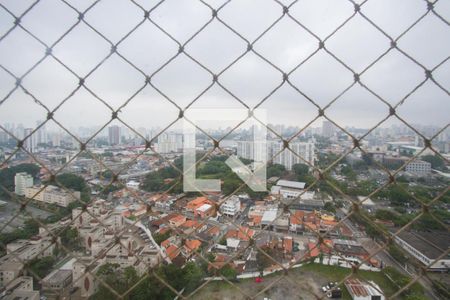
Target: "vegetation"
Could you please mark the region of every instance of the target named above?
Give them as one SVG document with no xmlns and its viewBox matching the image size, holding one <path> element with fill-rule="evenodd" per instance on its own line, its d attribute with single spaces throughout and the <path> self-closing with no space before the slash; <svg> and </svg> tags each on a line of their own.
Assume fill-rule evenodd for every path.
<svg viewBox="0 0 450 300">
<path fill-rule="evenodd" d="M 285 172 L 286 170 L 284 166 L 279 164 L 269 164 L 267 167 L 267 177 L 269 178 L 274 177 L 278 177 L 282 176 Z"/>
<path fill-rule="evenodd" d="M 220 269 L 220 274 L 226 278 L 226 279 L 230 280 L 234 280 L 237 278 L 237 274 L 236 270 L 232 268 L 228 263 L 227 265 L 226 265 Z"/>
<path fill-rule="evenodd" d="M 263 249 L 264 251 L 267 255 L 266 255 L 261 251 L 259 249 L 256 255 L 256 261 L 258 269 L 262 277 L 263 273 L 264 269 L 265 269 L 274 264 L 274 262 L 268 256 L 272 257 L 274 253 L 273 252 L 272 250 L 267 248 L 268 249 Z"/>
<path fill-rule="evenodd" d="M 401 288 L 410 282 L 411 278 L 400 273 L 392 267 L 386 267 L 380 272 L 375 272 L 359 270 L 356 276 L 363 280 L 370 280 L 375 282 L 387 296 L 393 295 L 395 293 Z M 304 271 L 308 271 L 320 274 L 326 277 L 331 281 L 340 281 L 350 274 L 351 270 L 342 267 L 322 265 L 320 264 L 311 263 L 305 265 L 297 270 L 301 272 Z M 409 300 L 418 299 L 426 299 L 423 288 L 420 284 L 416 282 L 408 289 L 400 295 L 401 299 Z"/>
<path fill-rule="evenodd" d="M 136 286 L 123 298 L 128 299 L 173 299 L 177 295 L 159 280 L 153 273 L 148 275 L 144 280 L 140 281 L 141 279 L 133 267 L 128 267 L 122 270 L 118 264 L 105 264 L 98 269 L 97 274 L 109 287 L 100 284 L 97 292 L 92 297 L 92 299 L 114 299 L 116 298 L 113 292 L 111 292 L 110 287 L 114 288 L 117 293 L 122 294 L 129 290 L 131 287 Z M 179 291 L 183 289 L 185 293 L 190 293 L 200 284 L 204 274 L 200 268 L 194 262 L 189 262 L 182 269 L 173 264 L 167 265 L 162 265 L 153 271 L 160 278 L 170 283 L 173 288 Z"/>
<path fill-rule="evenodd" d="M 61 242 L 64 246 L 70 250 L 78 250 L 82 247 L 80 247 L 80 242 L 81 240 L 77 229 L 75 228 L 66 227 L 60 234 Z"/>
<path fill-rule="evenodd" d="M 292 168 L 293 171 L 296 176 L 296 180 L 301 182 L 305 182 L 307 186 L 311 185 L 315 180 L 315 179 L 309 172 L 309 168 L 307 165 L 303 164 L 294 164 Z"/>
<path fill-rule="evenodd" d="M 31 274 L 40 277 L 36 279 L 41 279 L 48 275 L 52 270 L 52 268 L 55 263 L 55 258 L 52 256 L 45 256 L 47 257 L 33 259 L 33 260 L 28 263 L 28 266 L 29 270 L 33 273 Z"/>
<path fill-rule="evenodd" d="M 22 164 L 15 166 L 11 167 L 0 170 L 0 197 L 10 198 L 10 194 L 8 192 L 14 192 L 14 178 L 17 173 L 21 172 L 25 172 L 29 174 L 33 177 L 37 176 L 40 170 L 40 167 L 34 164 Z"/>
<path fill-rule="evenodd" d="M 400 263 L 403 264 L 404 264 L 407 262 L 408 258 L 401 249 L 397 246 L 393 244 L 388 247 L 388 251 L 391 256 Z"/>
<path fill-rule="evenodd" d="M 85 202 L 89 202 L 90 200 L 90 194 L 91 192 L 89 186 L 88 186 L 83 178 L 77 175 L 69 173 L 65 173 L 60 175 L 56 176 L 56 180 L 58 184 L 68 189 L 73 189 L 71 190 L 79 191 L 81 200 Z"/>
<path fill-rule="evenodd" d="M 430 163 L 432 168 L 435 169 L 445 171 L 445 162 L 440 156 L 436 155 L 424 155 L 426 156 L 422 156 L 421 159 Z"/>
<path fill-rule="evenodd" d="M 11 232 L 4 232 L 0 233 L 0 243 L 1 245 L 5 245 L 14 241 L 18 239 L 28 239 L 33 236 L 39 233 L 39 226 L 37 222 L 33 219 L 29 219 L 24 222 L 24 224 L 23 228 L 18 228 Z M 1 251 L 4 251 L 3 247 Z"/>
<path fill-rule="evenodd" d="M 383 270 L 383 274 L 392 281 L 393 284 L 399 289 L 403 287 L 408 284 L 412 279 L 407 276 L 402 274 L 393 267 L 387 267 Z M 414 284 L 401 294 L 403 299 L 410 300 L 423 299 L 427 299 L 424 294 L 423 288 L 418 282 L 414 283 Z"/>
<path fill-rule="evenodd" d="M 198 165 L 196 172 L 196 176 L 199 178 L 208 179 L 220 179 L 223 181 L 222 186 L 222 191 L 225 195 L 229 195 L 238 189 L 244 182 L 227 166 L 225 162 L 228 157 L 226 156 L 214 156 Z M 174 186 L 173 182 L 166 183 L 165 179 L 177 179 L 180 175 L 178 171 L 173 167 L 169 166 L 158 171 L 148 174 L 142 183 L 141 188 L 150 192 L 164 191 L 170 188 L 172 193 L 182 193 L 182 184 L 178 184 Z M 248 193 L 251 197 L 258 198 L 264 197 L 267 193 L 263 192 L 256 193 L 246 186 L 242 186 L 244 187 L 239 191 Z M 182 168 L 182 158 L 178 158 L 174 163 L 178 168 Z M 250 163 L 250 160 L 242 160 L 246 163 Z"/>
<path fill-rule="evenodd" d="M 331 202 L 326 202 L 324 206 L 324 210 L 329 211 L 327 212 L 332 212 L 332 213 L 336 212 L 336 206 Z"/>
<path fill-rule="evenodd" d="M 141 186 L 142 189 L 151 192 L 163 191 L 167 190 L 172 187 L 175 183 L 166 183 L 164 179 L 174 179 L 180 177 L 180 173 L 172 166 L 169 166 L 154 172 L 147 174 Z M 175 193 L 182 193 L 182 188 L 180 184 L 178 184 L 171 191 Z M 175 160 L 174 165 L 178 168 L 182 168 L 182 158 L 178 158 L 180 159 Z"/>
<path fill-rule="evenodd" d="M 407 224 L 416 217 L 420 213 L 404 214 L 399 214 L 395 212 L 388 210 L 380 209 L 376 211 L 374 218 L 386 221 L 392 221 L 395 226 L 401 227 Z M 428 213 L 424 214 L 417 220 L 411 225 L 411 228 L 417 230 L 445 230 L 445 228 L 434 218 Z M 431 211 L 434 216 L 439 219 L 443 222 L 448 222 L 450 219 L 450 213 L 443 210 L 435 209 Z"/>
<path fill-rule="evenodd" d="M 162 242 L 167 239 L 172 235 L 170 230 L 162 234 L 157 233 L 153 234 L 153 237 L 155 241 L 158 245 L 161 245 Z"/>
</svg>

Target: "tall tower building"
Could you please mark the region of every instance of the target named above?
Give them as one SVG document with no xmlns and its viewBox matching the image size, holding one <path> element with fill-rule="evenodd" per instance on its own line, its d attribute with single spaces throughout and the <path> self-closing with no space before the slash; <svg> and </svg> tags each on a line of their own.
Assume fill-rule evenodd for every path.
<svg viewBox="0 0 450 300">
<path fill-rule="evenodd" d="M 43 144 L 47 144 L 48 140 L 47 138 L 47 134 L 46 125 L 44 124 L 37 130 L 36 135 L 37 135 L 36 140 L 36 145 Z M 36 127 L 37 127 L 44 122 L 42 121 L 37 121 L 36 123 Z"/>
<path fill-rule="evenodd" d="M 335 131 L 335 129 L 334 124 L 327 120 L 324 120 L 322 126 L 322 136 L 329 138 L 333 136 Z"/>
<path fill-rule="evenodd" d="M 35 140 L 34 142 L 35 137 L 33 133 L 33 135 L 29 135 L 32 133 L 33 129 L 31 128 L 25 128 L 24 131 L 24 138 L 27 137 L 24 144 L 26 150 L 30 152 L 33 152 L 35 147 Z"/>
<path fill-rule="evenodd" d="M 252 160 L 256 162 L 266 162 L 268 158 L 267 155 L 267 145 L 266 141 L 238 141 L 237 144 L 237 156 L 243 158 Z"/>
<path fill-rule="evenodd" d="M 111 145 L 111 146 L 120 144 L 120 127 L 116 125 L 115 125 L 108 127 L 108 137 L 109 145 Z"/>
<path fill-rule="evenodd" d="M 29 174 L 25 172 L 20 172 L 22 173 L 16 173 L 15 178 L 14 176 L 15 189 L 15 193 L 22 196 L 25 195 L 25 189 L 33 186 L 33 177 Z"/>
<path fill-rule="evenodd" d="M 273 159 L 273 163 L 282 165 L 288 170 L 292 169 L 293 165 L 298 164 L 306 164 L 307 161 L 310 165 L 314 165 L 314 151 L 315 147 L 314 143 L 296 142 L 292 142 L 288 145 L 291 150 L 287 149 L 283 149 L 283 142 L 272 142 L 270 147 L 269 156 L 272 157 L 276 155 Z"/>
</svg>

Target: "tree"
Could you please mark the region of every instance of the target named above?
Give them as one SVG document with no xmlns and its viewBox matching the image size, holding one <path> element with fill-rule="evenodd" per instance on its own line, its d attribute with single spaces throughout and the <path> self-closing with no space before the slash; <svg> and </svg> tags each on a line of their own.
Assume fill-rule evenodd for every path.
<svg viewBox="0 0 450 300">
<path fill-rule="evenodd" d="M 189 293 L 195 290 L 195 289 L 200 283 L 204 275 L 202 271 L 196 264 L 192 262 L 188 262 L 184 267 L 182 270 L 183 271 L 184 287 L 186 292 Z"/>
<path fill-rule="evenodd" d="M 33 236 L 39 233 L 39 224 L 35 220 L 30 218 L 24 221 L 24 225 L 23 228 L 18 228 L 11 232 L 4 232 L 0 233 L 0 244 L 5 245 L 14 241 L 18 239 L 28 239 Z"/>
<path fill-rule="evenodd" d="M 341 173 L 349 179 L 349 180 L 354 181 L 356 180 L 357 176 L 352 167 L 348 166 L 345 166 L 341 168 Z"/>
<path fill-rule="evenodd" d="M 114 293 L 110 289 L 111 286 L 118 294 L 122 294 L 126 292 L 138 282 L 139 278 L 136 271 L 133 267 L 127 267 L 122 269 L 119 264 L 107 263 L 99 267 L 96 275 L 102 279 L 102 281 L 108 285 L 106 286 L 100 283 L 97 291 L 92 297 L 92 299 L 115 299 L 116 297 Z M 128 298 L 129 296 L 125 297 Z"/>
<path fill-rule="evenodd" d="M 71 250 L 74 250 L 80 248 L 80 239 L 78 231 L 76 228 L 70 228 L 70 227 L 64 229 L 61 234 L 61 243 L 66 247 Z"/>
<path fill-rule="evenodd" d="M 84 179 L 80 176 L 70 173 L 64 173 L 57 176 L 56 175 L 56 180 L 55 184 L 60 185 L 68 189 L 73 189 L 71 190 L 79 191 L 81 196 L 80 197 L 82 201 L 86 202 L 90 201 L 90 192 L 91 192 L 89 187 L 86 183 Z"/>
<path fill-rule="evenodd" d="M 308 174 L 309 170 L 309 167 L 305 164 L 294 164 L 292 167 L 292 169 L 296 175 L 302 176 Z"/>
<path fill-rule="evenodd" d="M 443 170 L 445 169 L 445 162 L 440 156 L 436 155 L 424 155 L 426 156 L 422 156 L 421 159 L 430 163 L 432 168 L 434 169 Z"/>
<path fill-rule="evenodd" d="M 267 168 L 267 176 L 268 178 L 273 177 L 278 177 L 282 176 L 285 172 L 286 170 L 284 166 L 279 164 L 269 164 Z"/>
<path fill-rule="evenodd" d="M 161 245 L 162 242 L 167 239 L 171 236 L 171 232 L 170 230 L 162 234 L 158 233 L 153 234 L 153 237 L 155 241 L 158 245 Z"/>
<path fill-rule="evenodd" d="M 274 253 L 273 252 L 271 249 L 267 248 L 262 251 L 266 252 L 264 253 L 260 250 L 259 249 L 256 255 L 256 262 L 258 269 L 260 272 L 261 276 L 263 275 L 263 271 L 274 263 L 269 257 L 272 257 Z"/>
<path fill-rule="evenodd" d="M 228 263 L 227 265 L 223 266 L 220 270 L 220 274 L 226 278 L 226 279 L 231 280 L 235 280 L 237 276 L 237 274 L 236 270 L 229 265 Z"/>
<path fill-rule="evenodd" d="M 13 192 L 14 190 L 14 178 L 16 173 L 25 172 L 29 174 L 33 177 L 36 177 L 40 170 L 40 167 L 34 164 L 19 164 L 19 165 L 4 169 L 0 170 L 0 185 L 6 189 L 0 188 L 0 197 L 10 198 L 10 194 L 6 191 Z"/>
<path fill-rule="evenodd" d="M 42 279 L 43 278 L 50 273 L 55 262 L 55 258 L 51 256 L 45 256 L 47 257 L 33 259 L 33 260 L 28 263 L 28 264 L 33 276 L 35 275 L 39 277 L 38 279 Z"/>
<path fill-rule="evenodd" d="M 324 206 L 324 210 L 329 211 L 327 212 L 332 212 L 332 213 L 336 212 L 336 210 L 335 205 L 331 202 L 326 202 Z"/>
<path fill-rule="evenodd" d="M 405 206 L 405 204 L 409 203 L 410 199 L 410 197 L 406 191 L 399 186 L 397 185 L 392 185 L 388 190 L 388 197 L 390 201 L 393 206 Z"/>
<path fill-rule="evenodd" d="M 159 174 L 155 172 L 148 174 L 145 178 L 141 186 L 142 189 L 151 192 L 155 191 L 159 191 L 163 188 L 164 184 L 164 181 L 160 174 Z"/>
</svg>

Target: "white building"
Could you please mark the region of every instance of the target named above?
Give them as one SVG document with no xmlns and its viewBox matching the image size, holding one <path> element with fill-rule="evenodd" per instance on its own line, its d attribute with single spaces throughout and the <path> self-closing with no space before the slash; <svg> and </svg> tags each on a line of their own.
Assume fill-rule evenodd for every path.
<svg viewBox="0 0 450 300">
<path fill-rule="evenodd" d="M 267 156 L 267 152 L 268 148 L 266 141 L 238 141 L 237 144 L 237 156 L 243 158 L 252 160 L 256 162 L 267 162 L 268 157 Z"/>
<path fill-rule="evenodd" d="M 416 159 L 407 164 L 405 168 L 405 171 L 418 175 L 425 175 L 431 173 L 431 163 L 421 160 Z"/>
<path fill-rule="evenodd" d="M 302 182 L 283 180 L 279 180 L 275 186 L 272 186 L 271 190 L 271 194 L 273 195 L 277 195 L 281 196 L 286 199 L 290 199 L 299 197 L 304 191 L 306 183 Z"/>
<path fill-rule="evenodd" d="M 273 157 L 273 163 L 282 165 L 288 170 L 292 170 L 293 165 L 298 164 L 307 164 L 314 165 L 314 150 L 315 148 L 314 143 L 297 142 L 293 142 L 289 143 L 289 149 L 283 149 L 283 142 L 272 142 L 271 147 L 269 151 L 269 157 Z"/>
<path fill-rule="evenodd" d="M 10 282 L 0 294 L 0 298 L 6 300 L 10 299 L 19 300 L 23 299 L 30 300 L 39 300 L 40 296 L 39 291 L 33 289 L 33 276 L 22 276 L 17 278 Z"/>
<path fill-rule="evenodd" d="M 450 233 L 443 231 L 438 231 L 434 230 L 429 232 L 411 231 L 403 231 L 395 236 L 395 242 L 407 252 L 426 266 L 430 266 L 427 268 L 432 271 L 446 271 L 450 270 L 450 256 L 448 255 L 440 257 L 450 246 Z"/>
<path fill-rule="evenodd" d="M 14 180 L 15 184 L 15 193 L 18 195 L 24 196 L 25 194 L 26 188 L 33 186 L 33 177 L 29 174 L 25 172 L 19 172 L 21 173 L 16 173 Z"/>
<path fill-rule="evenodd" d="M 304 164 L 308 163 L 314 166 L 314 143 L 306 142 L 293 142 L 289 143 L 289 149 L 283 149 L 283 143 L 280 141 L 237 141 L 237 156 L 257 162 L 264 162 L 264 163 L 273 158 L 273 163 L 284 165 L 286 169 L 291 170 L 293 165 L 301 163 Z"/>
<path fill-rule="evenodd" d="M 71 203 L 77 200 L 80 200 L 80 192 L 71 190 L 72 191 L 68 192 L 55 186 L 50 185 L 42 189 L 42 186 L 29 187 L 25 189 L 25 196 L 36 201 L 40 202 L 44 202 L 50 204 L 55 204 L 62 207 L 67 207 Z"/>
<path fill-rule="evenodd" d="M 158 136 L 157 149 L 158 153 L 164 153 L 164 154 L 168 153 L 181 152 L 183 148 L 183 135 L 178 133 L 167 133 L 165 132 Z"/>
<path fill-rule="evenodd" d="M 139 189 L 139 187 L 140 183 L 136 181 L 132 180 L 130 182 L 129 180 L 126 184 L 127 188 L 135 189 Z"/>
<path fill-rule="evenodd" d="M 383 300 L 386 298 L 381 291 L 382 291 L 378 285 L 372 281 L 367 282 L 363 282 L 356 278 L 352 278 L 345 281 L 345 285 L 349 293 L 353 300 Z"/>
<path fill-rule="evenodd" d="M 6 261 L 1 263 L 0 264 L 0 287 L 4 287 L 18 277 L 20 273 L 21 273 L 23 268 L 23 264 L 19 262 L 13 261 Z"/>
<path fill-rule="evenodd" d="M 229 198 L 223 203 L 221 204 L 220 209 L 221 213 L 225 215 L 233 217 L 237 214 L 238 214 L 241 208 L 240 198 L 237 196 L 234 195 Z"/>
</svg>

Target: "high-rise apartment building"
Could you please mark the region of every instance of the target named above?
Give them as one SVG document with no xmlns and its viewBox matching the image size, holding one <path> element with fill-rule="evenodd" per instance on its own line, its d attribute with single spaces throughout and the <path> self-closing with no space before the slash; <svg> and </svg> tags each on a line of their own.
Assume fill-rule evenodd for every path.
<svg viewBox="0 0 450 300">
<path fill-rule="evenodd" d="M 36 133 L 36 137 L 35 142 L 36 146 L 40 144 L 47 144 L 48 141 L 47 136 L 47 132 L 45 124 L 38 129 Z M 37 121 L 36 124 L 37 127 L 45 121 Z"/>
<path fill-rule="evenodd" d="M 335 128 L 334 124 L 327 120 L 324 120 L 322 126 L 322 136 L 329 138 L 333 136 L 335 132 Z"/>
<path fill-rule="evenodd" d="M 30 152 L 33 152 L 35 149 L 35 140 L 34 142 L 35 137 L 33 133 L 33 135 L 29 135 L 32 133 L 33 129 L 31 128 L 25 128 L 24 131 L 24 135 L 22 136 L 26 137 L 26 139 L 24 145 L 25 149 Z"/>
<path fill-rule="evenodd" d="M 158 136 L 157 148 L 159 153 L 171 153 L 178 152 L 182 151 L 183 147 L 183 135 L 178 133 L 167 133 L 165 132 Z"/>
<path fill-rule="evenodd" d="M 108 141 L 111 146 L 120 144 L 120 138 L 121 136 L 120 131 L 120 127 L 116 125 L 115 125 L 108 127 Z"/>
<path fill-rule="evenodd" d="M 240 157 L 253 160 L 256 162 L 266 162 L 273 159 L 273 163 L 284 165 L 286 169 L 291 170 L 293 165 L 301 163 L 306 164 L 306 162 L 314 166 L 314 149 L 315 151 L 314 143 L 310 142 L 291 142 L 289 146 L 291 150 L 285 149 L 283 151 L 283 143 L 280 141 L 255 142 L 251 141 L 237 141 L 237 155 Z"/>
<path fill-rule="evenodd" d="M 237 154 L 239 157 L 252 160 L 256 162 L 264 162 L 264 163 L 268 160 L 267 153 L 268 146 L 266 141 L 238 141 L 237 144 Z"/>
<path fill-rule="evenodd" d="M 19 172 L 21 173 L 16 173 L 14 180 L 15 186 L 15 193 L 18 195 L 24 196 L 26 191 L 26 188 L 32 187 L 33 185 L 33 177 L 29 174 L 25 172 Z"/>
<path fill-rule="evenodd" d="M 315 148 L 314 143 L 306 142 L 293 142 L 289 143 L 289 149 L 283 149 L 283 142 L 272 142 L 269 151 L 269 156 L 271 157 L 275 156 L 273 159 L 273 163 L 282 165 L 288 170 L 292 169 L 293 165 L 298 164 L 306 164 L 307 161 L 310 165 L 314 165 L 314 152 Z"/>
</svg>

